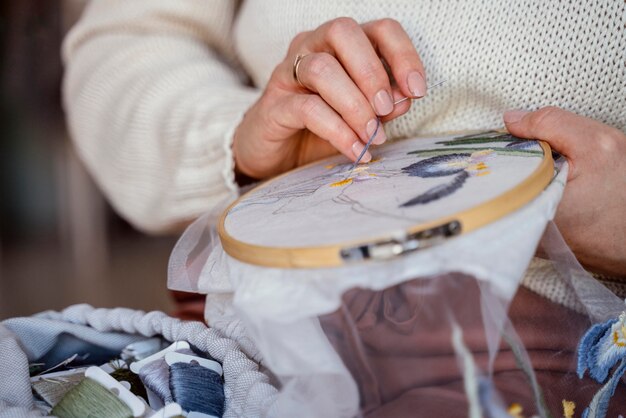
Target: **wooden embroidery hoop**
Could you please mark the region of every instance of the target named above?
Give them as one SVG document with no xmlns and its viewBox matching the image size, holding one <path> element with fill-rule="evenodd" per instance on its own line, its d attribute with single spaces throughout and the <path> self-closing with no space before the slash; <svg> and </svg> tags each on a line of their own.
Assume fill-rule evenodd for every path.
<svg viewBox="0 0 626 418">
<path fill-rule="evenodd" d="M 278 176 L 253 189 L 241 196 L 224 210 L 218 224 L 218 233 L 225 252 L 232 257 L 243 262 L 260 266 L 280 268 L 316 268 L 344 266 L 348 263 L 361 260 L 386 260 L 406 253 L 436 245 L 451 237 L 465 234 L 491 223 L 522 207 L 538 196 L 552 180 L 554 173 L 554 164 L 550 146 L 542 141 L 537 141 L 543 150 L 543 157 L 538 167 L 518 185 L 494 198 L 452 215 L 409 227 L 404 237 L 381 236 L 367 241 L 354 241 L 329 245 L 302 247 L 271 247 L 247 243 L 236 239 L 226 231 L 225 222 L 231 209 L 252 193 L 270 185 L 279 180 L 314 164 L 323 164 L 323 160 L 314 162 Z"/>
</svg>

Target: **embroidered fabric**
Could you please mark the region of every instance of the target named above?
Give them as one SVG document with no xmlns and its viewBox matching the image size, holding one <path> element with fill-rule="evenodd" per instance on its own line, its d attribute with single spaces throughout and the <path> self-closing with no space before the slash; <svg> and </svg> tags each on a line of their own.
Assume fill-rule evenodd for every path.
<svg viewBox="0 0 626 418">
<path fill-rule="evenodd" d="M 440 416 L 498 417 L 521 416 L 567 416 L 564 408 L 576 407 L 577 415 L 596 400 L 602 384 L 589 375 L 577 376 L 578 342 L 592 324 L 616 317 L 624 308 L 624 303 L 579 265 L 552 222 L 567 176 L 567 165 L 559 162 L 554 180 L 534 202 L 488 226 L 435 247 L 390 261 L 355 264 L 331 269 L 283 269 L 252 266 L 234 259 L 224 253 L 208 215 L 190 226 L 177 248 L 192 248 L 188 253 L 174 252 L 169 281 L 178 290 L 190 289 L 207 294 L 206 321 L 220 329 L 237 330 L 229 336 L 257 348 L 257 356 L 277 378 L 279 390 L 265 416 L 333 417 Z M 521 287 L 522 278 L 539 244 L 549 259 L 535 264 L 564 292 L 552 300 L 534 292 L 542 286 Z M 613 401 L 602 404 L 609 413 L 620 412 L 619 405 L 626 405 L 626 390 L 617 390 Z M 179 268 L 191 264 L 195 269 Z"/>
</svg>

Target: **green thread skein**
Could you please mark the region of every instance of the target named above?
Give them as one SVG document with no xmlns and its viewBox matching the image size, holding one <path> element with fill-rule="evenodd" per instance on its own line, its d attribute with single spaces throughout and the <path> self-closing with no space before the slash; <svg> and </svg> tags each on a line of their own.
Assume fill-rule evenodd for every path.
<svg viewBox="0 0 626 418">
<path fill-rule="evenodd" d="M 52 409 L 51 414 L 61 418 L 132 418 L 132 410 L 116 396 L 108 390 L 96 382 L 91 379 L 87 378 L 74 388 Z"/>
</svg>

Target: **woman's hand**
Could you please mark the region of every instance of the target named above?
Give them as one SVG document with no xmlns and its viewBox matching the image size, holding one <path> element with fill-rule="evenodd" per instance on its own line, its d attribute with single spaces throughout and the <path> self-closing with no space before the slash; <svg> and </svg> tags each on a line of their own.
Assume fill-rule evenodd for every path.
<svg viewBox="0 0 626 418">
<path fill-rule="evenodd" d="M 569 166 L 569 178 L 555 220 L 566 241 L 582 264 L 596 272 L 626 277 L 626 136 L 623 132 L 591 119 L 574 114 L 555 107 L 546 107 L 534 112 L 514 111 L 505 113 L 504 120 L 509 132 L 519 137 L 545 140 L 557 151 L 568 158 Z"/>
<path fill-rule="evenodd" d="M 284 60 L 275 69 L 262 96 L 248 111 L 235 132 L 233 147 L 237 171 L 251 177 L 261 179 L 275 175 L 313 160 L 339 152 L 354 161 L 376 128 L 376 118 L 387 121 L 404 114 L 410 107 L 410 99 L 394 106 L 393 102 L 404 97 L 423 97 L 426 93 L 425 73 L 418 55 L 410 39 L 399 23 L 391 19 L 378 20 L 360 25 L 350 18 L 339 18 L 323 24 L 313 31 L 300 33 L 294 39 Z M 381 144 L 387 139 L 381 125 L 372 143 Z M 303 56 L 297 67 L 297 81 L 294 75 L 294 63 L 298 55 Z M 372 158 L 368 151 L 363 158 L 364 163 Z M 381 57 L 393 76 L 391 81 Z"/>
</svg>

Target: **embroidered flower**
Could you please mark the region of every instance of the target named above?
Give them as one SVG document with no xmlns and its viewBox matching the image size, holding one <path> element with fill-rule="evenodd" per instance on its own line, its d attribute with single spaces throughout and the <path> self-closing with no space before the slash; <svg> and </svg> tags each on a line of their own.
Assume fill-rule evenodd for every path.
<svg viewBox="0 0 626 418">
<path fill-rule="evenodd" d="M 411 164 L 402 168 L 402 171 L 410 176 L 426 178 L 447 176 L 459 173 L 465 170 L 468 164 L 471 154 L 467 153 L 454 153 L 452 154 L 434 156 Z"/>
<path fill-rule="evenodd" d="M 579 344 L 578 353 L 579 355 L 577 373 L 581 379 L 584 375 L 585 371 L 589 368 L 589 375 L 600 383 L 605 381 L 611 368 L 621 359 L 626 358 L 626 312 L 623 312 L 618 319 L 612 319 L 601 324 L 594 325 L 585 335 Z"/>
<path fill-rule="evenodd" d="M 619 316 L 619 321 L 612 326 L 612 337 L 614 345 L 622 348 L 626 347 L 626 328 L 625 321 L 626 311 Z"/>
<path fill-rule="evenodd" d="M 609 380 L 596 394 L 583 414 L 583 418 L 601 418 L 606 416 L 610 399 L 613 395 L 620 380 L 626 371 L 626 312 L 622 312 L 619 318 L 609 320 L 603 323 L 592 326 L 583 337 L 578 347 L 578 361 L 577 372 L 581 379 L 587 370 L 592 378 L 601 383 L 605 382 L 612 368 L 618 364 Z"/>
<path fill-rule="evenodd" d="M 488 166 L 485 162 L 495 154 L 490 148 L 469 153 L 455 153 L 431 157 L 414 163 L 402 168 L 402 171 L 410 176 L 426 178 L 450 176 L 455 175 L 449 182 L 433 187 L 420 195 L 400 205 L 400 207 L 408 207 L 420 204 L 425 204 L 442 198 L 450 195 L 460 189 L 469 177 L 481 176 L 489 174 Z"/>
<path fill-rule="evenodd" d="M 371 180 L 377 180 L 378 175 L 374 173 L 370 173 L 369 171 L 373 164 L 382 161 L 382 158 L 376 158 L 367 163 L 363 163 L 352 169 L 352 164 L 343 164 L 343 169 L 331 175 L 333 176 L 343 178 L 341 180 L 334 182 L 329 185 L 331 187 L 340 187 L 347 186 L 356 182 L 363 182 Z M 334 169 L 339 164 L 330 164 L 325 166 L 326 169 Z"/>
<path fill-rule="evenodd" d="M 439 155 L 422 160 L 402 168 L 402 171 L 410 176 L 426 178 L 447 176 L 459 173 L 465 171 L 470 175 L 475 175 L 488 169 L 485 162 L 495 154 L 492 149 L 486 149 L 470 153 L 453 153 L 445 155 Z"/>
</svg>

